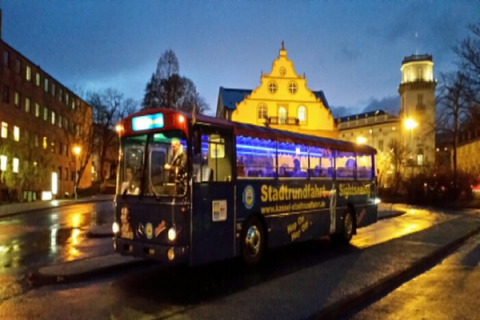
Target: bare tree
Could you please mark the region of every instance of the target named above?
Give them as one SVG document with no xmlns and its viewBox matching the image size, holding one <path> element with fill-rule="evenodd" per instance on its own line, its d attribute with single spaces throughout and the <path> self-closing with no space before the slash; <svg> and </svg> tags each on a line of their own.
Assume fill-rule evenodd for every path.
<svg viewBox="0 0 480 320">
<path fill-rule="evenodd" d="M 95 148 L 94 141 L 93 112 L 92 107 L 84 103 L 77 99 L 76 102 L 71 108 L 66 108 L 62 121 L 63 121 L 62 127 L 64 132 L 64 138 L 70 147 L 77 146 L 81 146 L 81 152 L 78 157 L 79 163 L 79 168 L 75 167 L 75 171 L 78 171 L 78 179 L 77 183 L 80 181 L 86 168 L 91 160 Z M 72 164 L 76 160 L 73 152 L 70 152 L 72 159 Z"/>
<path fill-rule="evenodd" d="M 118 143 L 117 134 L 115 133 L 114 126 L 123 118 L 136 111 L 138 104 L 132 99 L 125 99 L 121 93 L 114 89 L 109 88 L 100 93 L 94 92 L 90 92 L 87 96 L 87 100 L 93 109 L 94 131 L 94 147 L 96 152 L 98 152 L 100 165 L 100 175 L 103 187 L 106 181 L 106 176 L 104 170 L 104 165 L 106 161 L 108 150 L 114 149 L 118 150 Z"/>
<path fill-rule="evenodd" d="M 398 139 L 394 139 L 389 142 L 388 146 L 389 150 L 389 161 L 390 165 L 393 169 L 393 192 L 395 195 L 398 191 L 402 182 L 402 178 L 404 169 L 404 165 L 407 157 L 408 151 L 403 143 L 401 143 Z"/>
<path fill-rule="evenodd" d="M 144 109 L 163 108 L 179 110 L 191 112 L 195 108 L 199 114 L 209 109 L 204 99 L 200 97 L 192 80 L 188 78 L 179 75 L 179 65 L 178 60 L 175 54 L 172 50 L 168 50 L 163 53 L 158 62 L 156 72 L 151 77 L 146 86 L 144 98 L 142 104 Z"/>
<path fill-rule="evenodd" d="M 438 132 L 442 134 L 447 134 L 450 138 L 450 142 L 452 146 L 453 156 L 453 181 L 455 186 L 457 183 L 457 150 L 459 138 L 463 126 L 469 118 L 469 112 L 471 105 L 471 83 L 468 77 L 463 73 L 458 71 L 441 75 L 441 84 L 437 101 L 439 108 L 437 115 L 437 122 Z"/>
</svg>

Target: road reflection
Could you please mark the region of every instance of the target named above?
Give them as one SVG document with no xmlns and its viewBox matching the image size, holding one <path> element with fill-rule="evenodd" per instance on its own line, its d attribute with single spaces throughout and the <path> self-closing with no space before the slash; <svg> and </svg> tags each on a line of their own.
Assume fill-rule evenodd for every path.
<svg viewBox="0 0 480 320">
<path fill-rule="evenodd" d="M 430 211 L 429 210 L 400 208 L 407 212 L 403 215 L 395 218 L 379 220 L 376 224 L 358 230 L 358 234 L 353 238 L 351 244 L 358 248 L 364 248 L 388 241 L 392 239 L 397 238 L 429 228 L 436 224 L 460 217 L 458 216 Z"/>
<path fill-rule="evenodd" d="M 113 208 L 111 202 L 99 202 L 101 203 L 79 204 L 66 207 L 54 208 L 23 214 L 13 217 L 5 218 L 0 220 L 0 274 L 15 271 L 19 274 L 25 270 L 49 264 L 78 259 L 90 256 L 111 253 L 112 249 L 111 244 L 101 240 L 103 246 L 99 246 L 99 242 L 86 237 L 87 232 L 91 226 L 105 223 L 110 224 L 113 219 Z"/>
</svg>

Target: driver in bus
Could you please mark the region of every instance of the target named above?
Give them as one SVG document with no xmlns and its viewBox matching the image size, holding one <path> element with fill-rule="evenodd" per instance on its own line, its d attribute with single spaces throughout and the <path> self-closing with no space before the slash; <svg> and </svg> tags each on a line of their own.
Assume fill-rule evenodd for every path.
<svg viewBox="0 0 480 320">
<path fill-rule="evenodd" d="M 187 156 L 183 149 L 183 147 L 180 142 L 179 138 L 173 138 L 171 142 L 171 148 L 172 152 L 170 154 L 169 158 L 168 163 L 164 165 L 165 170 L 169 170 L 169 182 L 173 183 L 177 182 L 180 186 L 180 189 L 178 193 L 182 193 L 183 190 L 181 190 L 183 186 L 184 178 L 186 171 L 187 160 Z"/>
</svg>

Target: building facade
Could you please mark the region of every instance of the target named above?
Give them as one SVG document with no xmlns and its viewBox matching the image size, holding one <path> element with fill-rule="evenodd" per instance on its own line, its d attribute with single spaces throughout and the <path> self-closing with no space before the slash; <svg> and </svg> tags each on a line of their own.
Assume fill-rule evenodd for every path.
<svg viewBox="0 0 480 320">
<path fill-rule="evenodd" d="M 398 116 L 392 115 L 383 110 L 379 110 L 370 112 L 348 116 L 340 118 L 339 123 L 340 132 L 339 139 L 356 143 L 369 145 L 377 149 L 376 162 L 377 174 L 380 182 L 384 187 L 388 187 L 388 176 L 392 175 L 393 171 L 391 157 L 391 150 L 395 141 L 401 141 L 401 123 Z"/>
<path fill-rule="evenodd" d="M 0 51 L 2 59 L 0 66 L 0 88 L 2 95 L 0 102 L 0 123 L 1 127 L 0 150 L 0 202 L 13 197 L 17 199 L 34 200 L 50 193 L 57 198 L 73 194 L 76 169 L 82 168 L 83 174 L 79 184 L 80 189 L 91 186 L 92 176 L 91 163 L 83 160 L 89 156 L 90 147 L 82 137 L 87 136 L 92 129 L 92 108 L 84 101 L 41 68 L 5 42 L 0 39 Z M 80 146 L 78 160 L 72 150 L 74 146 Z"/>
<path fill-rule="evenodd" d="M 282 42 L 282 48 L 277 59 L 273 62 L 271 72 L 267 74 L 261 74 L 260 86 L 253 90 L 220 88 L 217 110 L 217 117 L 228 119 L 233 121 L 258 125 L 312 135 L 334 138 L 338 138 L 338 128 L 327 102 L 323 91 L 313 91 L 308 88 L 306 77 L 296 73 L 293 62 L 288 57 Z"/>
</svg>

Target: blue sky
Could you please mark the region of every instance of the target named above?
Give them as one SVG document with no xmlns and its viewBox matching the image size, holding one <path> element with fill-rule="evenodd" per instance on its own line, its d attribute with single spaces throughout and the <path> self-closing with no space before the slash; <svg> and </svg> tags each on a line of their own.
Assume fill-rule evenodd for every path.
<svg viewBox="0 0 480 320">
<path fill-rule="evenodd" d="M 416 52 L 433 54 L 435 76 L 455 68 L 452 46 L 468 35 L 467 24 L 480 21 L 480 1 L 200 1 L 54 1 L 2 0 L 0 4 L 3 11 L 2 38 L 68 87 L 96 90 L 112 87 L 137 100 L 142 100 L 146 83 L 155 69 L 158 58 L 166 49 L 173 49 L 179 59 L 181 75 L 192 79 L 212 110 L 216 108 L 219 86 L 252 89 L 259 85 L 260 71 L 269 72 L 283 40 L 298 73 L 306 73 L 308 85 L 312 90 L 323 90 L 331 106 L 345 106 L 344 111 L 354 113 L 366 108 L 396 104 L 402 58 Z M 414 39 L 416 31 L 420 38 Z"/>
</svg>

